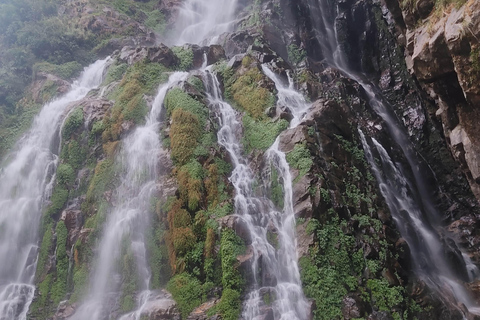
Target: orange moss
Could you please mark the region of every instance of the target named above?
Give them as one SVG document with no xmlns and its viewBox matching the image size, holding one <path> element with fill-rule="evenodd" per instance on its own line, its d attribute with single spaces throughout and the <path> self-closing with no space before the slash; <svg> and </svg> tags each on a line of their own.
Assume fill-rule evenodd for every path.
<svg viewBox="0 0 480 320">
<path fill-rule="evenodd" d="M 218 186 L 218 178 L 219 180 L 218 172 L 218 168 L 216 164 L 211 164 L 208 168 L 208 176 L 206 180 L 205 181 L 205 185 L 207 196 L 206 196 L 208 204 L 213 207 L 217 206 L 218 204 L 219 199 Z"/>
<path fill-rule="evenodd" d="M 205 258 L 212 258 L 214 253 L 215 239 L 215 233 L 213 229 L 209 228 L 208 227 L 205 243 L 205 248 L 204 252 Z"/>
<path fill-rule="evenodd" d="M 172 123 L 170 133 L 172 156 L 173 160 L 180 165 L 186 164 L 192 156 L 195 149 L 198 144 L 198 140 L 201 135 L 201 127 L 197 116 L 188 111 L 178 108 L 173 111 L 172 116 Z"/>
</svg>

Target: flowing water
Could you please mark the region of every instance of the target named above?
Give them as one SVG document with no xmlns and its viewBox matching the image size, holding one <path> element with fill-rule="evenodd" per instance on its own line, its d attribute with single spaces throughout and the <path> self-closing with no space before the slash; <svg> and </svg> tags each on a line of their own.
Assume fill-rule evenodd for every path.
<svg viewBox="0 0 480 320">
<path fill-rule="evenodd" d="M 415 192 L 404 174 L 401 166 L 393 161 L 383 146 L 372 137 L 372 142 L 381 160 L 377 165 L 371 149 L 363 133 L 359 132 L 368 162 L 372 167 L 376 178 L 379 184 L 380 190 L 385 199 L 400 232 L 409 246 L 413 260 L 417 262 L 413 266 L 417 274 L 431 287 L 440 292 L 445 289 L 449 291 L 473 313 L 479 313 L 480 309 L 458 280 L 459 276 L 449 264 L 441 240 L 436 232 L 424 219 L 422 210 L 412 196 Z"/>
<path fill-rule="evenodd" d="M 242 126 L 238 119 L 240 115 L 227 103 L 223 99 L 217 78 L 207 69 L 204 73 L 204 82 L 207 88 L 209 104 L 213 110 L 217 113 L 221 127 L 218 133 L 218 141 L 228 152 L 233 165 L 233 170 L 230 180 L 235 189 L 235 213 L 245 224 L 249 231 L 253 253 L 251 267 L 253 278 L 253 285 L 246 299 L 242 316 L 245 320 L 261 319 L 266 314 L 271 313 L 273 319 L 291 320 L 308 318 L 309 304 L 303 294 L 297 260 L 295 229 L 295 218 L 292 202 L 292 180 L 288 164 L 284 153 L 278 150 L 278 139 L 267 153 L 268 160 L 275 166 L 284 185 L 284 206 L 280 212 L 268 198 L 257 195 L 254 189 L 255 181 L 255 175 L 248 160 L 244 158 L 241 138 Z M 294 91 L 284 87 L 277 82 L 279 93 L 279 100 L 287 102 L 294 115 L 301 115 L 301 111 L 305 111 L 308 106 L 300 95 Z M 276 247 L 269 241 L 268 232 L 275 232 L 277 239 Z M 272 299 L 271 305 L 267 306 L 263 299 L 266 294 Z M 272 72 L 264 67 L 265 72 L 271 77 L 278 80 Z M 294 118 L 292 124 L 298 124 L 298 118 Z"/>
<path fill-rule="evenodd" d="M 57 163 L 59 132 L 60 127 L 70 104 L 85 97 L 88 92 L 100 85 L 107 59 L 98 61 L 85 69 L 78 81 L 74 82 L 69 92 L 62 97 L 45 105 L 35 119 L 31 128 L 17 144 L 13 152 L 8 155 L 0 174 L 0 320 L 24 320 L 34 295 L 35 288 L 33 284 L 35 274 L 38 250 L 39 225 L 43 206 L 50 195 Z"/>
<path fill-rule="evenodd" d="M 234 25 L 236 9 L 238 4 L 238 0 L 186 0 L 180 8 L 172 34 L 173 45 L 181 45 L 186 43 L 197 44 L 203 43 L 207 45 L 216 44 L 218 40 L 218 36 L 225 32 L 231 31 Z"/>
<path fill-rule="evenodd" d="M 87 319 L 96 320 L 107 319 L 112 311 L 113 306 L 109 298 L 118 296 L 120 273 L 116 268 L 123 263 L 117 263 L 123 251 L 131 252 L 134 257 L 135 268 L 138 274 L 139 284 L 135 289 L 143 290 L 137 299 L 138 309 L 132 313 L 125 315 L 124 319 L 140 319 L 142 309 L 152 295 L 149 290 L 150 272 L 147 262 L 145 245 L 144 232 L 149 220 L 150 201 L 156 190 L 156 182 L 159 153 L 161 149 L 161 142 L 159 138 L 160 123 L 159 118 L 165 96 L 169 88 L 180 81 L 185 80 L 188 74 L 183 72 L 176 72 L 171 75 L 167 83 L 160 86 L 151 110 L 144 126 L 136 128 L 134 132 L 124 139 L 117 163 L 122 167 L 121 180 L 113 197 L 113 207 L 108 214 L 98 246 L 96 257 L 97 261 L 92 274 L 90 289 L 86 300 L 80 307 L 71 319 L 83 320 Z"/>
<path fill-rule="evenodd" d="M 433 199 L 435 188 L 429 184 L 425 175 L 432 171 L 417 154 L 403 126 L 394 114 L 393 109 L 383 97 L 380 90 L 370 83 L 364 75 L 354 72 L 350 66 L 338 41 L 336 29 L 336 18 L 339 10 L 328 1 L 314 0 L 307 0 L 314 22 L 314 29 L 326 63 L 336 68 L 363 87 L 368 96 L 370 106 L 386 123 L 389 134 L 402 151 L 408 163 L 408 170 L 412 173 L 413 179 L 408 179 L 403 168 L 396 165 L 382 146 L 375 139 L 373 142 L 381 158 L 382 167 L 376 165 L 371 152 L 364 138 L 364 147 L 370 162 L 376 174 L 378 183 L 395 220 L 402 237 L 406 239 L 409 246 L 417 273 L 429 286 L 445 297 L 453 295 L 456 300 L 466 305 L 470 312 L 478 314 L 480 309 L 473 301 L 470 295 L 461 282 L 464 278 L 472 280 L 478 274 L 478 270 L 464 254 L 457 255 L 470 271 L 466 272 L 455 270 L 448 261 L 445 253 L 445 249 L 439 235 L 441 228 L 437 223 L 442 219 Z M 442 236 L 453 242 L 446 233 L 442 232 Z"/>
</svg>

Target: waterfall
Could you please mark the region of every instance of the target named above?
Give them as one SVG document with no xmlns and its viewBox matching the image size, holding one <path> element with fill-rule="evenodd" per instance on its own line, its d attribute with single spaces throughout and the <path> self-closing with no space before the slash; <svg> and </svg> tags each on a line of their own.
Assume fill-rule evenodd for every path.
<svg viewBox="0 0 480 320">
<path fill-rule="evenodd" d="M 202 43 L 206 45 L 216 44 L 218 40 L 218 36 L 224 32 L 231 31 L 233 27 L 238 0 L 186 0 L 180 8 L 172 34 L 173 45 L 181 45 L 187 43 L 197 44 Z"/>
<path fill-rule="evenodd" d="M 0 319 L 11 320 L 25 320 L 28 309 L 32 301 L 35 289 L 34 282 L 38 250 L 39 225 L 45 201 L 49 198 L 54 178 L 55 169 L 58 162 L 58 146 L 59 130 L 69 106 L 73 102 L 84 98 L 90 90 L 99 86 L 102 80 L 104 69 L 109 58 L 95 62 L 85 69 L 79 79 L 73 83 L 70 91 L 63 96 L 45 105 L 34 120 L 31 128 L 20 140 L 12 153 L 7 156 L 6 165 L 1 169 L 0 180 L 0 245 Z"/>
<path fill-rule="evenodd" d="M 169 88 L 180 81 L 185 80 L 189 73 L 177 72 L 171 75 L 167 83 L 160 86 L 145 125 L 138 128 L 123 140 L 122 149 L 116 160 L 122 168 L 122 175 L 120 183 L 114 194 L 114 203 L 105 223 L 96 254 L 96 263 L 92 274 L 90 287 L 87 300 L 83 302 L 71 319 L 82 320 L 86 319 L 97 320 L 107 318 L 112 310 L 106 308 L 109 296 L 116 294 L 119 288 L 115 284 L 119 276 L 116 275 L 116 261 L 121 258 L 122 243 L 128 245 L 135 258 L 136 267 L 141 288 L 135 288 L 143 290 L 138 300 L 138 310 L 124 317 L 128 319 L 139 319 L 143 307 L 151 296 L 149 289 L 150 271 L 147 264 L 144 231 L 149 221 L 150 200 L 156 191 L 156 183 L 158 159 L 158 154 L 161 149 L 161 142 L 159 138 L 160 123 L 159 118 L 165 96 Z"/>
<path fill-rule="evenodd" d="M 270 200 L 264 197 L 260 197 L 255 194 L 253 188 L 255 177 L 248 160 L 244 157 L 239 135 L 241 131 L 241 124 L 238 120 L 239 114 L 227 103 L 223 100 L 218 80 L 208 69 L 204 73 L 204 81 L 210 106 L 217 113 L 221 127 L 218 133 L 218 141 L 229 153 L 233 166 L 233 170 L 230 179 L 235 190 L 235 214 L 242 219 L 249 230 L 253 252 L 251 267 L 253 278 L 254 286 L 247 296 L 244 306 L 242 317 L 249 320 L 259 319 L 262 314 L 271 312 L 273 319 L 308 319 L 309 304 L 303 294 L 297 260 L 295 229 L 295 218 L 292 202 L 292 180 L 288 164 L 284 153 L 278 150 L 278 139 L 267 152 L 267 158 L 277 169 L 281 178 L 284 182 L 284 210 L 278 211 Z M 280 101 L 297 102 L 288 104 L 296 117 L 302 115 L 297 109 L 305 111 L 308 105 L 295 91 L 279 86 L 279 92 L 284 93 L 279 95 Z M 276 249 L 268 240 L 268 233 L 271 226 L 277 231 L 278 246 Z M 272 298 L 271 306 L 266 306 L 263 298 L 266 293 Z M 264 67 L 271 77 L 275 77 L 271 71 Z M 291 124 L 298 124 L 298 117 Z"/>
<path fill-rule="evenodd" d="M 313 0 L 307 0 L 309 8 L 315 17 L 314 30 L 327 64 L 340 70 L 344 75 L 353 80 L 363 87 L 368 97 L 370 106 L 385 122 L 388 132 L 403 153 L 414 179 L 408 179 L 402 168 L 396 166 L 383 147 L 376 140 L 372 140 L 380 156 L 382 167 L 376 165 L 371 152 L 364 138 L 362 142 L 368 159 L 375 172 L 381 191 L 391 211 L 399 231 L 410 247 L 413 263 L 416 267 L 417 275 L 423 280 L 442 297 L 452 293 L 456 300 L 466 305 L 471 313 L 479 314 L 480 309 L 473 302 L 469 292 L 459 280 L 458 275 L 448 263 L 438 232 L 442 232 L 438 222 L 442 219 L 433 199 L 434 190 L 428 183 L 425 175 L 432 170 L 418 156 L 403 126 L 394 114 L 393 109 L 382 95 L 380 90 L 368 81 L 365 75 L 354 72 L 348 64 L 337 36 L 336 25 L 337 9 L 327 1 Z M 459 254 L 458 258 L 470 269 L 471 281 L 477 270 L 465 254 Z M 454 242 L 445 232 L 442 236 Z"/>
</svg>

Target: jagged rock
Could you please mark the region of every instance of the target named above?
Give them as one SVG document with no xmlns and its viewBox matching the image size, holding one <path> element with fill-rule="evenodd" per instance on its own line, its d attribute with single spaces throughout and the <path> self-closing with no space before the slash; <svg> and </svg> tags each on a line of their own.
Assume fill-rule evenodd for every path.
<svg viewBox="0 0 480 320">
<path fill-rule="evenodd" d="M 147 59 L 151 62 L 161 63 L 167 67 L 175 67 L 178 63 L 178 59 L 174 53 L 168 47 L 163 44 L 158 45 L 153 47 L 131 47 L 127 46 L 122 49 L 119 56 L 119 59 L 126 62 L 130 65 L 143 60 Z"/>
<path fill-rule="evenodd" d="M 345 297 L 342 302 L 342 314 L 344 318 L 344 319 L 361 318 L 363 315 L 365 311 L 360 299 L 354 295 L 350 295 L 346 297 Z"/>
<path fill-rule="evenodd" d="M 433 30 L 437 31 L 432 35 L 430 35 L 430 29 L 426 26 L 417 30 L 413 37 L 415 37 L 412 57 L 413 63 L 413 69 L 419 80 L 426 81 L 431 81 L 448 73 L 454 72 L 454 67 L 452 59 L 445 40 L 445 18 L 443 18 L 434 25 Z"/>
<path fill-rule="evenodd" d="M 307 135 L 306 131 L 307 127 L 303 125 L 300 125 L 292 129 L 285 130 L 285 131 L 281 133 L 279 143 L 279 148 L 282 152 L 287 153 L 293 150 L 295 145 L 296 144 L 306 140 Z"/>
<path fill-rule="evenodd" d="M 234 230 L 237 235 L 244 240 L 247 245 L 251 243 L 251 236 L 248 227 L 244 221 L 240 216 L 234 215 L 228 215 L 226 216 L 218 219 L 217 221 L 222 228 L 228 228 Z"/>
<path fill-rule="evenodd" d="M 216 305 L 217 305 L 220 300 L 216 298 L 214 298 L 204 303 L 192 311 L 187 318 L 187 320 L 211 320 L 216 319 L 215 316 L 211 317 L 208 317 L 207 314 L 210 309 Z"/>
<path fill-rule="evenodd" d="M 292 197 L 295 215 L 298 217 L 311 218 L 313 206 L 310 189 L 312 185 L 312 179 L 310 175 L 306 174 L 297 181 L 293 186 L 293 195 Z M 295 170 L 294 174 L 292 174 L 292 179 L 295 179 L 298 174 L 298 170 Z"/>
<path fill-rule="evenodd" d="M 61 94 L 65 93 L 70 89 L 71 85 L 68 81 L 62 79 L 54 75 L 41 72 L 35 73 L 35 80 L 32 85 L 29 91 L 31 92 L 33 100 L 37 103 L 46 103 L 45 99 L 50 99 L 53 97 L 49 96 L 45 97 L 43 94 L 43 91 L 46 85 L 55 85 L 57 94 Z"/>
<path fill-rule="evenodd" d="M 68 233 L 67 242 L 66 246 L 69 248 L 74 244 L 79 235 L 81 226 L 83 222 L 83 216 L 80 210 L 71 209 L 67 209 L 62 212 L 61 220 L 63 220 L 67 229 Z"/>
<path fill-rule="evenodd" d="M 307 222 L 297 225 L 296 229 L 297 239 L 297 253 L 299 258 L 303 257 L 308 255 L 310 247 L 314 242 L 314 237 L 313 233 L 309 233 L 305 230 L 308 224 L 308 220 Z"/>
<path fill-rule="evenodd" d="M 222 46 L 218 45 L 212 45 L 208 48 L 207 57 L 207 65 L 210 65 L 215 63 L 221 60 L 226 58 L 225 53 L 225 52 Z"/>
<path fill-rule="evenodd" d="M 172 298 L 171 294 L 164 290 L 162 290 L 156 297 L 148 301 L 144 307 L 141 313 L 142 318 L 145 317 L 149 320 L 180 320 L 181 316 L 177 308 L 176 303 Z"/>
<path fill-rule="evenodd" d="M 72 316 L 75 312 L 76 308 L 76 304 L 71 304 L 73 305 L 68 304 L 68 301 L 62 301 L 59 305 L 55 314 L 53 317 L 53 320 L 62 320 L 67 319 Z"/>
<path fill-rule="evenodd" d="M 113 105 L 112 101 L 105 100 L 101 98 L 99 100 L 98 98 L 86 97 L 81 101 L 77 104 L 83 109 L 85 122 L 91 131 L 91 127 L 95 121 L 99 121 L 103 119 L 107 111 L 111 109 Z"/>
</svg>

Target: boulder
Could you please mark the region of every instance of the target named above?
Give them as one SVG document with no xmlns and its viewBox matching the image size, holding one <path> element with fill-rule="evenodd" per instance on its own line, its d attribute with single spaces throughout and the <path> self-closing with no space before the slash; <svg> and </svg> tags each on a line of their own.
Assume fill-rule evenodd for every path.
<svg viewBox="0 0 480 320">
<path fill-rule="evenodd" d="M 130 65 L 143 60 L 148 59 L 148 61 L 153 62 L 160 63 L 167 67 L 175 67 L 178 63 L 178 59 L 171 49 L 163 44 L 160 44 L 153 47 L 133 47 L 127 46 L 122 49 L 119 56 L 119 60 L 126 62 Z"/>
</svg>

